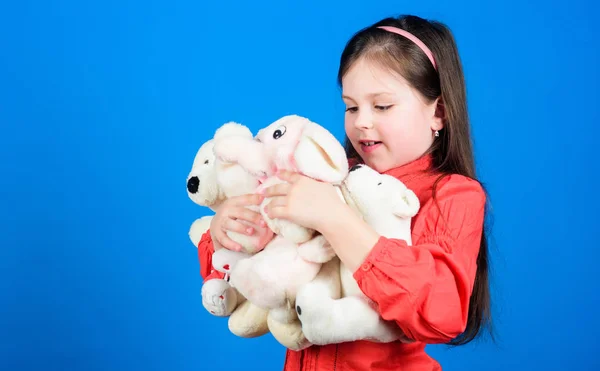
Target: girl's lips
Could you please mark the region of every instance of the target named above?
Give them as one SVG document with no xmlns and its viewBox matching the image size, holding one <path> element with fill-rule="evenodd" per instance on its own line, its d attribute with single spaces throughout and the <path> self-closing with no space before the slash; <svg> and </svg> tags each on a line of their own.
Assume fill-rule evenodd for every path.
<svg viewBox="0 0 600 371">
<path fill-rule="evenodd" d="M 364 153 L 368 153 L 372 152 L 381 146 L 383 144 L 380 142 L 375 142 L 375 144 L 370 145 L 366 145 L 365 142 L 360 142 L 361 149 Z"/>
</svg>

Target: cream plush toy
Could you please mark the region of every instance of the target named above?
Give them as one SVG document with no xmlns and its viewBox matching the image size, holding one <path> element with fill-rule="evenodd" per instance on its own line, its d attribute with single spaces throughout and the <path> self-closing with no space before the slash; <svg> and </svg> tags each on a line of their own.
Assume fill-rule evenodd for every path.
<svg viewBox="0 0 600 371">
<path fill-rule="evenodd" d="M 385 321 L 371 306 L 370 300 L 363 294 L 350 271 L 336 257 L 323 266 L 316 278 L 299 289 L 296 298 L 296 308 L 305 336 L 312 344 L 321 345 L 359 340 L 369 340 L 377 342 L 389 342 L 397 340 L 410 342 L 396 324 Z M 354 165 L 341 187 L 344 200 L 370 225 L 381 235 L 391 238 L 403 239 L 411 245 L 411 218 L 418 212 L 420 205 L 417 196 L 400 181 L 390 175 L 380 174 L 366 165 Z"/>
<path fill-rule="evenodd" d="M 254 253 L 263 249 L 273 237 L 273 232 L 268 228 L 262 228 L 254 226 L 258 232 L 256 236 L 247 236 L 230 232 L 229 237 L 241 244 L 246 252 L 236 252 L 221 248 L 215 243 L 215 251 L 213 255 L 213 268 L 225 274 L 225 279 L 211 279 L 206 281 L 202 288 L 202 302 L 207 311 L 216 316 L 224 317 L 229 316 L 228 324 L 232 333 L 242 337 L 253 337 L 266 334 L 268 330 L 266 317 L 268 312 L 246 300 L 243 296 L 229 284 L 229 273 L 238 261 L 248 258 Z M 230 122 L 220 127 L 215 133 L 214 138 L 204 143 L 195 156 L 192 168 L 187 177 L 187 189 L 189 197 L 198 205 L 204 206 L 216 211 L 226 198 L 241 194 L 254 192 L 259 183 L 257 178 L 244 171 L 239 165 L 225 163 L 216 158 L 214 154 L 214 141 L 224 137 L 236 135 L 252 138 L 252 134 L 248 128 L 236 123 Z M 201 237 L 209 228 L 212 216 L 205 216 L 193 222 L 189 231 L 189 236 L 193 244 L 197 247 Z"/>
<path fill-rule="evenodd" d="M 322 264 L 333 258 L 334 254 L 324 237 L 308 229 L 283 220 L 272 220 L 264 213 L 263 208 L 271 200 L 267 198 L 260 207 L 263 217 L 276 236 L 265 249 L 250 258 L 239 261 L 231 273 L 231 283 L 247 299 L 258 306 L 269 310 L 268 321 L 270 331 L 280 343 L 291 349 L 297 350 L 310 346 L 303 334 L 295 309 L 295 300 L 297 288 L 315 278 Z M 262 179 L 261 189 L 281 181 L 275 176 L 278 170 L 292 170 L 321 181 L 340 184 L 348 173 L 348 163 L 343 146 L 327 130 L 303 117 L 292 115 L 283 117 L 260 131 L 254 140 L 241 137 L 228 137 L 215 142 L 215 154 L 220 160 L 239 164 L 250 173 Z"/>
</svg>

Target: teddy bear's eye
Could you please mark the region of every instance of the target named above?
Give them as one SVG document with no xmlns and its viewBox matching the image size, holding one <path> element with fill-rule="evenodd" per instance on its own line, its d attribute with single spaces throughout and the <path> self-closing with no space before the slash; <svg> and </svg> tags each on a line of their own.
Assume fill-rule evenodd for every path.
<svg viewBox="0 0 600 371">
<path fill-rule="evenodd" d="M 209 162 L 208 158 L 207 160 L 204 161 L 204 164 L 208 164 Z"/>
<path fill-rule="evenodd" d="M 276 131 L 273 133 L 273 137 L 274 139 L 278 139 L 284 135 L 286 131 L 286 127 L 284 126 L 279 126 Z"/>
<path fill-rule="evenodd" d="M 378 186 L 382 184 L 382 182 L 380 182 L 377 184 Z"/>
</svg>

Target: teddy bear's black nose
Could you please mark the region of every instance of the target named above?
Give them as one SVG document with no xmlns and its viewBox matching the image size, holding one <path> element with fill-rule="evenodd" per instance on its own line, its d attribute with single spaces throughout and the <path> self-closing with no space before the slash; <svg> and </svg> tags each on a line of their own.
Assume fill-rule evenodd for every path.
<svg viewBox="0 0 600 371">
<path fill-rule="evenodd" d="M 197 193 L 199 186 L 199 178 L 196 176 L 194 176 L 190 178 L 187 183 L 187 188 L 189 192 L 193 194 Z"/>
<path fill-rule="evenodd" d="M 352 166 L 349 171 L 351 172 L 360 168 L 361 167 L 363 166 L 361 164 L 357 164 L 353 166 Z"/>
</svg>

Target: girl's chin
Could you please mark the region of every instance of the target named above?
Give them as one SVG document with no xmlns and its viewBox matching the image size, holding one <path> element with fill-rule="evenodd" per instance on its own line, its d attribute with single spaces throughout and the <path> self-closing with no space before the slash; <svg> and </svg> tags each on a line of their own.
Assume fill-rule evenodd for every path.
<svg viewBox="0 0 600 371">
<path fill-rule="evenodd" d="M 380 173 L 382 173 L 388 170 L 389 166 L 387 166 L 383 163 L 380 161 L 371 161 L 367 158 L 363 158 L 365 164 L 376 171 Z"/>
</svg>

